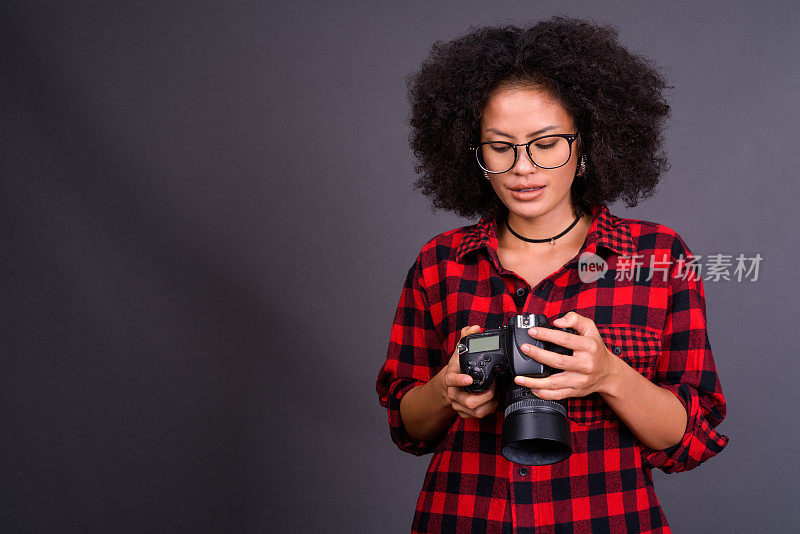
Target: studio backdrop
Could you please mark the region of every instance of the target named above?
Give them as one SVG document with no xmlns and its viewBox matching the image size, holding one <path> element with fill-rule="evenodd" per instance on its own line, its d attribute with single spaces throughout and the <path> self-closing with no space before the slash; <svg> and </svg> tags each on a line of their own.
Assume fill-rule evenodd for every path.
<svg viewBox="0 0 800 534">
<path fill-rule="evenodd" d="M 671 166 L 652 197 L 634 208 L 610 205 L 614 215 L 657 221 L 677 231 L 696 255 L 759 258 L 756 269 L 705 280 L 709 337 L 729 411 L 719 430 L 731 439 L 724 452 L 690 472 L 669 475 L 654 471 L 654 485 L 674 532 L 786 532 L 800 524 L 797 444 L 797 265 L 800 62 L 800 8 L 790 2 L 532 2 L 300 2 L 6 1 L 0 5 L 0 103 L 3 268 L 0 379 L 0 531 L 15 532 L 407 532 L 430 456 L 416 457 L 396 449 L 374 388 L 404 277 L 423 243 L 440 232 L 475 222 L 437 211 L 413 188 L 415 159 L 409 148 L 405 83 L 436 41 L 452 39 L 476 25 L 527 24 L 561 13 L 616 26 L 623 44 L 665 68 L 671 113 L 665 145 Z"/>
</svg>

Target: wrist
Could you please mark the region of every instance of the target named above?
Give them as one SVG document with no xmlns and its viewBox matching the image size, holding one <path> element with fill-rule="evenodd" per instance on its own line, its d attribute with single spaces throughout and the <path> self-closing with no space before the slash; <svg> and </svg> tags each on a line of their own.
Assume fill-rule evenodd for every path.
<svg viewBox="0 0 800 534">
<path fill-rule="evenodd" d="M 609 360 L 610 362 L 609 369 L 598 391 L 602 396 L 619 397 L 625 377 L 626 372 L 632 369 L 624 360 L 612 354 L 609 354 Z"/>
<path fill-rule="evenodd" d="M 441 408 L 452 408 L 452 405 L 448 397 L 448 389 L 445 380 L 445 375 L 447 371 L 447 365 L 437 373 L 429 383 L 433 388 L 436 393 L 437 403 Z"/>
</svg>

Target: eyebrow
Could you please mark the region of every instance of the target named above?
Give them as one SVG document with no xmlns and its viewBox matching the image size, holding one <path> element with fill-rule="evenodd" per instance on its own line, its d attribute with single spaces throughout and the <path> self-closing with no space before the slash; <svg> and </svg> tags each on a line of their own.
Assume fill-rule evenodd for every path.
<svg viewBox="0 0 800 534">
<path fill-rule="evenodd" d="M 556 125 L 550 125 L 543 128 L 532 133 L 528 134 L 528 137 L 533 137 L 540 134 L 553 129 L 557 129 L 559 127 Z M 513 139 L 513 136 L 502 132 L 493 128 L 487 128 L 487 131 L 499 135 Z"/>
</svg>

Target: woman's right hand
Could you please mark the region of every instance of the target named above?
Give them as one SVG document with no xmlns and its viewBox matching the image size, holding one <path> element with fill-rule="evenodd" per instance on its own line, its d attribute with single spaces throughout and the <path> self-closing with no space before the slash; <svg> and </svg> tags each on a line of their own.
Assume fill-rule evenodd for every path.
<svg viewBox="0 0 800 534">
<path fill-rule="evenodd" d="M 463 388 L 474 382 L 471 376 L 461 373 L 458 349 L 456 348 L 448 364 L 445 368 L 444 383 L 446 390 L 446 397 L 452 407 L 462 418 L 467 419 L 475 418 L 480 419 L 495 411 L 498 405 L 498 400 L 495 396 L 495 388 L 494 383 L 489 391 L 479 394 L 473 394 Z M 480 332 L 482 328 L 474 325 L 462 328 L 459 342 L 467 335 Z"/>
</svg>

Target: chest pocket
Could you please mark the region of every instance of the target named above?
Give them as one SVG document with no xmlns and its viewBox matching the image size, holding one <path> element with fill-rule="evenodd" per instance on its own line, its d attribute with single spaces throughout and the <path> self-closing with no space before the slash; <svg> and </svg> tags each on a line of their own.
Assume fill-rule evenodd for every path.
<svg viewBox="0 0 800 534">
<path fill-rule="evenodd" d="M 654 377 L 655 367 L 661 348 L 660 334 L 642 327 L 629 325 L 623 326 L 597 325 L 598 330 L 606 346 L 612 354 L 622 359 L 630 366 L 650 381 Z M 576 422 L 584 425 L 600 421 L 618 420 L 617 416 L 597 392 L 586 396 L 569 398 L 567 402 L 567 414 L 569 418 Z"/>
</svg>

